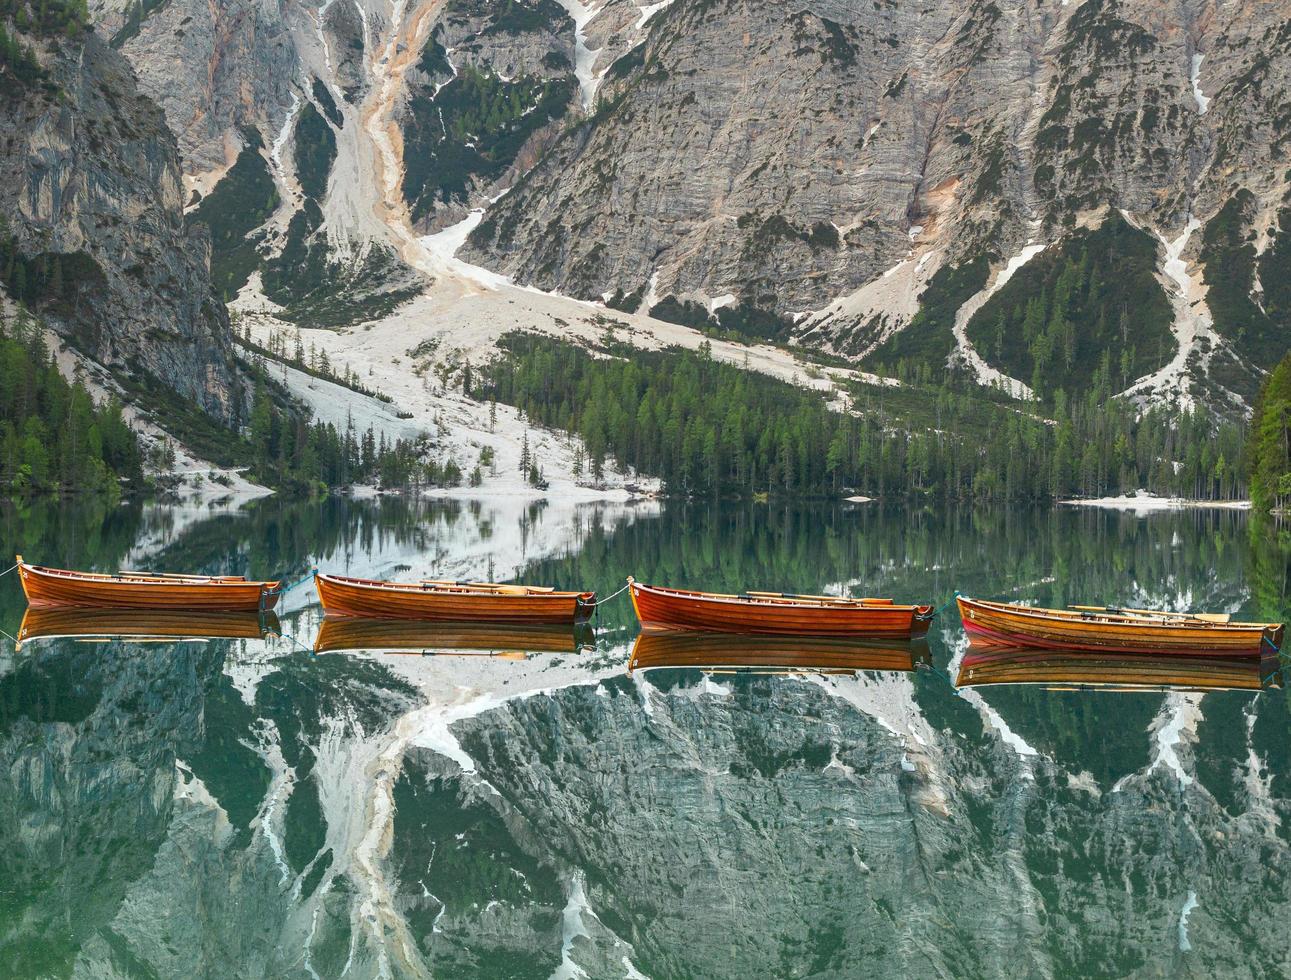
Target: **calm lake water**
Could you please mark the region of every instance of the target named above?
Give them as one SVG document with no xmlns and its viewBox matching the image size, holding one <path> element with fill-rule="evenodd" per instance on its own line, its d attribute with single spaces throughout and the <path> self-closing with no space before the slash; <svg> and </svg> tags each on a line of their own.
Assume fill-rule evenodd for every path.
<svg viewBox="0 0 1291 980">
<path fill-rule="evenodd" d="M 0 975 L 8 977 L 714 977 L 1287 975 L 1291 970 L 1291 756 L 1287 694 L 1256 666 L 1182 679 L 1240 690 L 1139 689 L 1141 668 L 1084 676 L 1114 685 L 996 683 L 979 669 L 957 689 L 966 642 L 953 609 L 939 616 L 924 646 L 872 652 L 874 669 L 827 673 L 626 669 L 637 628 L 625 595 L 601 610 L 592 635 L 403 631 L 329 634 L 316 654 L 321 615 L 308 582 L 285 595 L 275 636 L 253 622 L 142 623 L 119 617 L 33 618 L 21 649 L 0 637 Z M 1097 511 L 664 504 L 577 506 L 393 500 L 292 505 L 266 500 L 239 511 L 50 505 L 0 510 L 0 552 L 54 565 L 305 576 L 311 566 L 375 577 L 515 578 L 611 593 L 626 577 L 722 591 L 761 588 L 948 601 L 954 591 L 1056 604 L 1087 602 L 1208 609 L 1284 619 L 1289 547 L 1231 511 L 1129 515 Z M 25 607 L 15 574 L 0 580 L 0 627 L 17 636 Z M 172 630 L 205 635 L 170 639 L 91 636 Z"/>
</svg>

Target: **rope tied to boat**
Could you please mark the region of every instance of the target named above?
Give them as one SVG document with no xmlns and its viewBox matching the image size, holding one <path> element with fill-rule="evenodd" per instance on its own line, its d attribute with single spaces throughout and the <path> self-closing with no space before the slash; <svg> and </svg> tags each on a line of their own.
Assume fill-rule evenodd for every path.
<svg viewBox="0 0 1291 980">
<path fill-rule="evenodd" d="M 963 594 L 957 589 L 946 602 L 932 611 L 930 618 L 936 618 L 957 600 Z"/>
<path fill-rule="evenodd" d="M 609 602 L 627 590 L 633 582 L 629 581 L 622 587 L 607 597 L 594 600 L 595 605 L 598 609 L 601 605 Z"/>
<path fill-rule="evenodd" d="M 275 590 L 266 590 L 267 594 L 282 595 L 288 592 L 302 584 L 313 579 L 316 573 L 316 568 L 311 568 L 307 573 L 286 586 L 280 586 Z"/>
<path fill-rule="evenodd" d="M 18 568 L 20 563 L 16 563 L 7 569 L 0 573 L 0 578 L 1 578 Z"/>
</svg>

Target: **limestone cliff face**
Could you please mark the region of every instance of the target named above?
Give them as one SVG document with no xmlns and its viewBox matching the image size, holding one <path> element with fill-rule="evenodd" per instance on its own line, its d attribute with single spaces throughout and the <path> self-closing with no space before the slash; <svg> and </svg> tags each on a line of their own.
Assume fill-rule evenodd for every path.
<svg viewBox="0 0 1291 980">
<path fill-rule="evenodd" d="M 1189 213 L 1206 217 L 1239 186 L 1251 186 L 1267 204 L 1280 199 L 1283 177 L 1264 165 L 1284 137 L 1264 103 L 1284 103 L 1285 85 L 1253 86 L 1251 72 L 1281 80 L 1289 68 L 1275 38 L 1288 10 L 1276 3 L 1220 9 L 1209 3 L 1156 4 L 1092 0 L 1078 5 L 989 2 L 916 11 L 897 5 L 719 3 L 673 5 L 651 19 L 648 39 L 609 69 L 593 119 L 556 149 L 512 195 L 497 204 L 472 242 L 473 255 L 525 279 L 590 297 L 615 288 L 631 294 L 657 275 L 656 294 L 755 295 L 781 311 L 815 309 L 879 276 L 915 249 L 954 263 L 980 252 L 1009 257 L 1028 239 L 1051 240 L 1086 210 L 1123 207 L 1156 227 L 1178 228 Z"/>
<path fill-rule="evenodd" d="M 31 40 L 46 79 L 0 98 L 0 131 L 5 135 L 0 157 L 0 211 L 6 216 L 13 264 L 5 267 L 6 285 L 86 353 L 112 369 L 170 387 L 218 417 L 229 420 L 239 413 L 244 393 L 233 360 L 227 313 L 210 291 L 209 241 L 204 231 L 187 228 L 183 215 L 182 175 L 175 142 L 157 105 L 139 92 L 129 63 L 91 32 L 77 39 Z"/>
<path fill-rule="evenodd" d="M 168 125 L 177 137 L 186 176 L 221 173 L 232 164 L 243 141 L 238 130 L 249 126 L 275 133 L 289 106 L 300 63 L 286 20 L 291 8 L 249 0 L 212 4 L 182 2 L 144 5 L 145 16 L 131 18 L 128 13 L 141 5 L 115 0 L 106 0 L 91 9 L 98 32 L 126 55 L 139 76 L 139 88 L 164 109 Z"/>
</svg>

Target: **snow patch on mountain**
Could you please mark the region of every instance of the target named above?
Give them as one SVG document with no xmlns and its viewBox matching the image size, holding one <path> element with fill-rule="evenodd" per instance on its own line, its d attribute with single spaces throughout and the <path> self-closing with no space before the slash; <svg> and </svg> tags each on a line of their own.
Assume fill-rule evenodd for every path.
<svg viewBox="0 0 1291 980">
<path fill-rule="evenodd" d="M 584 110 L 589 112 L 594 108 L 596 92 L 602 77 L 595 72 L 595 65 L 600 49 L 589 49 L 587 45 L 586 27 L 599 11 L 596 7 L 587 5 L 578 0 L 556 0 L 569 14 L 575 25 L 575 73 L 579 83 L 582 103 Z"/>
<path fill-rule="evenodd" d="M 1200 74 L 1201 66 L 1205 56 L 1199 53 L 1192 55 L 1190 78 L 1192 93 L 1197 105 L 1199 114 L 1205 114 L 1209 106 L 1210 98 L 1204 95 L 1200 86 Z"/>
<path fill-rule="evenodd" d="M 1195 356 L 1200 359 L 1200 369 L 1204 371 L 1208 365 L 1213 351 L 1222 340 L 1213 330 L 1213 319 L 1205 301 L 1206 288 L 1202 282 L 1201 270 L 1191 271 L 1183 254 L 1192 236 L 1202 225 L 1199 219 L 1191 216 L 1179 235 L 1169 241 L 1156 232 L 1164 248 L 1164 258 L 1161 269 L 1163 276 L 1173 285 L 1170 300 L 1174 313 L 1172 328 L 1177 344 L 1175 355 L 1167 364 L 1152 374 L 1137 380 L 1120 394 L 1143 403 L 1169 401 L 1182 410 L 1191 410 L 1197 403 L 1190 363 Z"/>
</svg>

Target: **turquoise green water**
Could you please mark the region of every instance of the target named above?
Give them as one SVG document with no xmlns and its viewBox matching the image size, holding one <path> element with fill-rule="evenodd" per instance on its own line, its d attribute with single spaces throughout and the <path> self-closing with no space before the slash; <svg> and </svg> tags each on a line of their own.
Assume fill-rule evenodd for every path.
<svg viewBox="0 0 1291 980">
<path fill-rule="evenodd" d="M 1133 670 L 1103 672 L 1112 690 L 1052 683 L 956 685 L 966 644 L 953 610 L 938 618 L 925 644 L 852 672 L 625 669 L 637 629 L 625 595 L 601 609 L 590 636 L 414 632 L 379 635 L 369 648 L 313 653 L 321 617 L 308 582 L 289 591 L 270 630 L 242 622 L 234 639 L 194 618 L 191 638 L 97 636 L 139 627 L 116 619 L 27 622 L 64 636 L 0 641 L 0 975 L 20 977 L 708 977 L 1280 975 L 1291 970 L 1282 930 L 1291 897 L 1287 694 L 1257 665 L 1224 674 L 1222 692 L 1150 686 Z M 954 590 L 1058 605 L 1083 602 L 1221 610 L 1261 619 L 1285 617 L 1289 549 L 1238 513 L 963 510 L 739 504 L 541 505 L 387 500 L 294 505 L 265 500 L 242 510 L 45 506 L 0 509 L 0 551 L 56 566 L 238 572 L 296 580 L 313 566 L 367 576 L 513 579 L 613 592 L 625 577 L 723 591 L 752 588 L 860 594 L 945 603 Z M 17 636 L 25 605 L 14 575 L 0 579 L 0 628 Z"/>
</svg>

